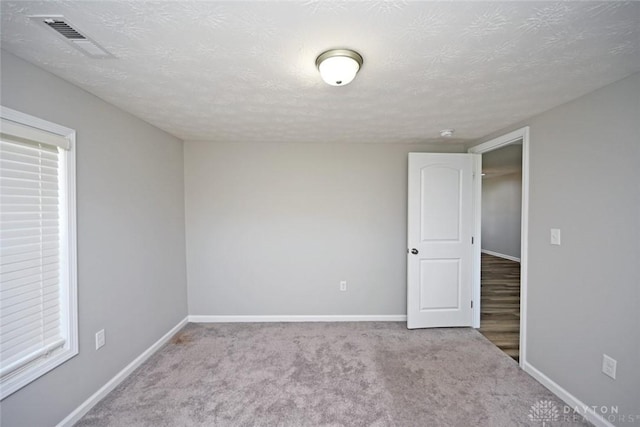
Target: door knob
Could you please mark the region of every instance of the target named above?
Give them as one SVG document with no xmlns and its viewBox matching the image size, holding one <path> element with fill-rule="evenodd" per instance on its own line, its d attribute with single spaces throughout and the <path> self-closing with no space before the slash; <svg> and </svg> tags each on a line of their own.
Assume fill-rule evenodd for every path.
<svg viewBox="0 0 640 427">
<path fill-rule="evenodd" d="M 420 252 L 416 249 L 414 247 L 412 250 L 411 248 L 411 253 L 415 255 L 416 255 Z"/>
</svg>

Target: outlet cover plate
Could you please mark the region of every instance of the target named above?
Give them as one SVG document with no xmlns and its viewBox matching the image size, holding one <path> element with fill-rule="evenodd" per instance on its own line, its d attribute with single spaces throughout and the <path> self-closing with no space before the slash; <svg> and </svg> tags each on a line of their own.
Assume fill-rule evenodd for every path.
<svg viewBox="0 0 640 427">
<path fill-rule="evenodd" d="M 103 328 L 102 330 L 98 331 L 95 336 L 96 342 L 96 351 L 105 345 L 105 332 Z"/>
<path fill-rule="evenodd" d="M 609 356 L 605 354 L 603 354 L 602 368 L 602 372 L 606 375 L 610 377 L 615 380 L 616 378 L 617 361 Z"/>
</svg>

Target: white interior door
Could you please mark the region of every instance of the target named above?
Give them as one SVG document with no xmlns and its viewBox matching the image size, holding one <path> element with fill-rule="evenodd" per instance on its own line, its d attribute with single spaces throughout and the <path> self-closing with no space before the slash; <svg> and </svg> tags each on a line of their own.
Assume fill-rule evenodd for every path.
<svg viewBox="0 0 640 427">
<path fill-rule="evenodd" d="M 408 281 L 407 323 L 408 328 L 472 326 L 472 236 L 474 216 L 473 211 L 473 166 L 476 155 L 470 154 L 409 153 L 408 192 Z"/>
</svg>

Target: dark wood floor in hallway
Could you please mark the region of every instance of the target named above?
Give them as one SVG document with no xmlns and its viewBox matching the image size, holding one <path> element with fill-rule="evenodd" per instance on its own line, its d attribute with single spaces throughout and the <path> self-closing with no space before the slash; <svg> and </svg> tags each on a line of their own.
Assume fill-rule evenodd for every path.
<svg viewBox="0 0 640 427">
<path fill-rule="evenodd" d="M 481 260 L 481 323 L 480 332 L 497 346 L 517 361 L 519 360 L 519 335 L 520 313 L 520 263 L 483 253 Z"/>
</svg>

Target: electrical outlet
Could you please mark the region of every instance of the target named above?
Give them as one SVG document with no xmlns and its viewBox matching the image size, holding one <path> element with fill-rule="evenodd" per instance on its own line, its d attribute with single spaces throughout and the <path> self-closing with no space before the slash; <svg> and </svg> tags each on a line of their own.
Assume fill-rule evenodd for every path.
<svg viewBox="0 0 640 427">
<path fill-rule="evenodd" d="M 102 330 L 98 331 L 95 336 L 96 344 L 96 350 L 100 349 L 101 347 L 105 345 L 105 332 L 103 328 Z"/>
<path fill-rule="evenodd" d="M 559 229 L 551 229 L 550 232 L 550 243 L 553 245 L 561 245 L 561 230 Z"/>
<path fill-rule="evenodd" d="M 615 380 L 616 379 L 616 375 L 617 361 L 609 356 L 605 354 L 603 354 L 602 368 L 602 372 L 606 375 L 610 377 Z"/>
<path fill-rule="evenodd" d="M 340 291 L 347 291 L 347 282 L 345 281 L 340 281 Z"/>
</svg>

